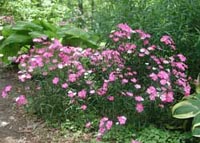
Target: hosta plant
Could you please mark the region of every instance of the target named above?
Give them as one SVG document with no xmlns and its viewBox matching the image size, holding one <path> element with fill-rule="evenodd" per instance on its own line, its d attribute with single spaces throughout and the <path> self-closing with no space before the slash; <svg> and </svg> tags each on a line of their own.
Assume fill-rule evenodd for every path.
<svg viewBox="0 0 200 143">
<path fill-rule="evenodd" d="M 2 61 L 7 64 L 11 63 L 13 58 L 11 57 L 16 57 L 20 54 L 27 51 L 32 48 L 35 44 L 32 39 L 36 38 L 43 37 L 44 40 L 48 41 L 52 38 L 55 38 L 60 39 L 63 45 L 80 46 L 84 48 L 85 47 L 96 48 L 98 47 L 96 42 L 97 38 L 97 37 L 82 30 L 71 25 L 57 26 L 43 20 L 39 20 L 30 22 L 24 21 L 15 22 L 17 23 L 14 25 L 10 25 L 3 27 L 2 31 L 0 36 L 2 37 L 0 41 L 0 54 L 3 54 Z"/>
<path fill-rule="evenodd" d="M 187 97 L 184 97 L 179 103 L 175 104 L 172 110 L 173 117 L 180 119 L 186 119 L 193 118 L 192 127 L 192 132 L 193 136 L 198 137 L 200 137 L 200 73 L 197 79 L 196 86 L 196 92 L 191 95 Z"/>
</svg>

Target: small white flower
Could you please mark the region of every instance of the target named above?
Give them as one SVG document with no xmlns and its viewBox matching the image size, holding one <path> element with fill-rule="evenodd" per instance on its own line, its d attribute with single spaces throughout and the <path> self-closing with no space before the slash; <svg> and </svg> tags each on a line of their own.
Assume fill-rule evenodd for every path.
<svg viewBox="0 0 200 143">
<path fill-rule="evenodd" d="M 132 50 L 128 50 L 127 53 L 130 54 L 132 53 Z"/>
<path fill-rule="evenodd" d="M 58 68 L 61 69 L 63 69 L 63 65 L 60 63 L 59 65 L 58 63 Z"/>
<path fill-rule="evenodd" d="M 2 36 L 0 36 L 0 40 L 1 40 L 5 37 Z"/>
<path fill-rule="evenodd" d="M 152 67 L 152 70 L 157 70 L 157 68 L 156 67 Z"/>
<path fill-rule="evenodd" d="M 84 76 L 88 76 L 89 74 L 90 73 L 86 72 L 85 71 Z"/>
<path fill-rule="evenodd" d="M 95 90 L 91 90 L 90 93 L 90 94 L 94 94 L 95 92 Z"/>
<path fill-rule="evenodd" d="M 147 50 L 143 48 L 139 50 L 141 51 L 140 52 L 144 53 L 144 52 Z"/>
</svg>

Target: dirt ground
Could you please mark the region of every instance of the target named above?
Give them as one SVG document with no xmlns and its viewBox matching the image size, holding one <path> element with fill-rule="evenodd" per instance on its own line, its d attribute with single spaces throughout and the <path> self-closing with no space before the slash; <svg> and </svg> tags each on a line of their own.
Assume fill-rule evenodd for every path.
<svg viewBox="0 0 200 143">
<path fill-rule="evenodd" d="M 0 143 L 29 143 L 39 142 L 33 135 L 31 131 L 33 128 L 34 124 L 30 123 L 30 122 L 25 115 L 23 110 L 19 107 L 16 106 L 14 100 L 16 99 L 15 98 L 12 94 L 12 98 L 11 96 L 9 96 L 6 98 L 4 98 L 0 97 Z M 0 64 L 0 91 L 4 86 L 9 85 L 16 85 L 18 84 L 16 75 L 16 71 L 10 70 L 5 70 Z M 19 89 L 15 88 L 14 87 L 14 91 L 11 92 L 15 94 L 13 95 L 17 95 Z"/>
<path fill-rule="evenodd" d="M 50 128 L 45 125 L 44 121 L 42 121 L 31 115 L 29 115 L 24 111 L 23 107 L 18 107 L 15 103 L 15 99 L 19 94 L 20 96 L 21 90 L 22 88 L 17 79 L 17 71 L 12 70 L 3 68 L 2 67 L 1 62 L 0 64 L 0 143 L 85 143 L 83 142 L 88 143 L 90 142 L 91 135 L 85 134 L 79 133 L 81 132 L 75 133 L 71 133 L 70 131 L 66 131 L 63 135 L 59 129 Z M 11 95 L 5 98 L 1 98 L 1 89 L 7 85 L 11 85 L 13 86 L 12 93 L 12 97 Z"/>
</svg>

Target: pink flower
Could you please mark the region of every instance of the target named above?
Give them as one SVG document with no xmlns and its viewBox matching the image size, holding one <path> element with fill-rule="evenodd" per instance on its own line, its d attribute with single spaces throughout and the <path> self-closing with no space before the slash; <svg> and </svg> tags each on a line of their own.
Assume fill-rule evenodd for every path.
<svg viewBox="0 0 200 143">
<path fill-rule="evenodd" d="M 122 30 L 123 31 L 127 32 L 128 33 L 132 33 L 134 31 L 125 23 L 126 24 L 120 23 L 122 24 L 118 24 L 118 28 Z"/>
<path fill-rule="evenodd" d="M 122 84 L 124 84 L 128 83 L 128 80 L 126 79 L 122 79 Z"/>
<path fill-rule="evenodd" d="M 110 130 L 113 124 L 114 123 L 110 120 L 108 121 L 107 121 L 106 125 L 106 129 L 109 130 Z"/>
<path fill-rule="evenodd" d="M 126 92 L 126 95 L 132 97 L 133 95 L 133 93 L 131 92 Z"/>
<path fill-rule="evenodd" d="M 132 140 L 131 143 L 141 143 L 141 142 L 134 140 Z"/>
<path fill-rule="evenodd" d="M 185 71 L 186 68 L 187 70 L 188 66 L 187 65 L 181 62 L 176 62 L 174 63 L 177 68 L 183 71 Z"/>
<path fill-rule="evenodd" d="M 9 85 L 5 87 L 4 91 L 6 92 L 10 92 L 12 88 L 12 87 L 13 86 Z"/>
<path fill-rule="evenodd" d="M 150 86 L 147 90 L 146 92 L 149 94 L 156 94 L 157 92 L 156 93 L 156 88 L 154 86 Z"/>
<path fill-rule="evenodd" d="M 161 79 L 163 79 L 168 80 L 169 78 L 169 77 L 168 73 L 164 71 L 160 71 L 157 76 Z"/>
<path fill-rule="evenodd" d="M 156 95 L 157 97 L 157 92 L 155 87 L 153 86 L 149 86 L 151 87 L 148 87 L 146 92 L 150 95 L 150 100 L 155 100 Z"/>
<path fill-rule="evenodd" d="M 12 87 L 13 86 L 9 85 L 5 87 L 2 91 L 1 96 L 4 98 L 7 96 L 10 91 L 11 91 Z"/>
<path fill-rule="evenodd" d="M 139 103 L 137 103 L 136 106 L 136 111 L 139 113 L 143 111 L 144 109 L 144 108 L 143 104 Z"/>
<path fill-rule="evenodd" d="M 167 80 L 162 79 L 161 81 L 160 79 L 160 84 L 163 85 L 165 85 L 167 82 Z"/>
<path fill-rule="evenodd" d="M 191 89 L 190 85 L 186 85 L 188 86 L 184 86 L 184 90 L 185 96 L 186 96 L 190 95 L 190 91 Z"/>
<path fill-rule="evenodd" d="M 149 44 L 149 40 L 144 40 L 143 45 L 145 45 Z"/>
<path fill-rule="evenodd" d="M 174 45 L 174 42 L 170 36 L 166 35 L 162 36 L 163 37 L 159 40 L 162 42 L 166 44 L 167 45 Z"/>
<path fill-rule="evenodd" d="M 109 96 L 106 98 L 110 101 L 114 101 L 114 96 Z"/>
<path fill-rule="evenodd" d="M 170 103 L 173 102 L 174 98 L 173 96 L 173 92 L 167 92 L 163 93 L 160 97 L 161 101 Z"/>
<path fill-rule="evenodd" d="M 124 125 L 126 122 L 127 118 L 124 116 L 118 116 L 117 118 L 119 122 L 120 125 Z"/>
<path fill-rule="evenodd" d="M 84 90 L 79 91 L 78 93 L 78 97 L 82 98 L 83 99 L 87 98 L 86 97 L 86 90 L 82 89 Z"/>
<path fill-rule="evenodd" d="M 178 56 L 181 62 L 185 62 L 186 61 L 186 57 L 184 55 L 180 54 L 176 55 Z"/>
<path fill-rule="evenodd" d="M 69 91 L 68 92 L 68 97 L 72 98 L 77 94 L 75 92 Z"/>
<path fill-rule="evenodd" d="M 86 105 L 82 105 L 81 108 L 82 110 L 86 110 L 87 108 L 87 106 Z"/>
<path fill-rule="evenodd" d="M 52 81 L 53 84 L 57 85 L 59 81 L 59 78 L 58 77 L 54 77 L 54 79 Z"/>
<path fill-rule="evenodd" d="M 76 74 L 69 74 L 69 75 L 68 79 L 69 77 L 69 82 L 74 82 L 78 79 L 77 78 Z"/>
<path fill-rule="evenodd" d="M 158 78 L 158 77 L 155 73 L 151 73 L 149 76 L 152 80 L 156 81 Z"/>
<path fill-rule="evenodd" d="M 91 126 L 91 122 L 87 122 L 85 126 L 86 128 L 90 128 Z"/>
<path fill-rule="evenodd" d="M 98 133 L 97 138 L 99 140 L 100 140 L 103 134 L 108 130 L 110 130 L 113 124 L 113 122 L 106 117 L 104 117 L 100 120 Z"/>
<path fill-rule="evenodd" d="M 139 34 L 141 40 L 142 39 L 143 40 L 147 38 L 150 38 L 152 36 L 150 34 L 146 33 L 143 31 L 139 29 L 135 30 L 135 32 Z"/>
<path fill-rule="evenodd" d="M 16 98 L 16 103 L 19 105 L 23 105 L 27 104 L 27 100 L 25 96 L 24 95 L 20 95 L 20 96 Z"/>
<path fill-rule="evenodd" d="M 114 72 L 111 72 L 109 76 L 109 81 L 111 81 L 111 82 L 116 80 L 116 75 L 115 77 Z"/>
<path fill-rule="evenodd" d="M 66 84 L 65 82 L 63 85 L 62 83 L 62 88 L 66 89 L 68 86 L 67 82 Z"/>
<path fill-rule="evenodd" d="M 132 77 L 131 82 L 136 83 L 137 81 L 137 79 L 136 78 L 133 78 Z"/>
<path fill-rule="evenodd" d="M 140 96 L 135 96 L 135 100 L 139 102 L 144 101 L 144 98 Z"/>
<path fill-rule="evenodd" d="M 4 99 L 8 94 L 8 93 L 4 91 L 3 90 L 1 95 Z"/>
</svg>

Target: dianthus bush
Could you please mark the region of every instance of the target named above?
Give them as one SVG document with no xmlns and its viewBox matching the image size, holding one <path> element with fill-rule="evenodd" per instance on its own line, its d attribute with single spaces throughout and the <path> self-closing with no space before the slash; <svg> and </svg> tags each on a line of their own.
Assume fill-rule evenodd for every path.
<svg viewBox="0 0 200 143">
<path fill-rule="evenodd" d="M 80 47 L 64 46 L 56 39 L 51 42 L 43 41 L 42 38 L 34 39 L 34 43 L 43 44 L 42 48 L 32 48 L 29 53 L 19 56 L 16 61 L 21 69 L 18 73 L 19 81 L 24 82 L 31 79 L 35 81 L 36 85 L 29 88 L 34 88 L 34 95 L 25 95 L 29 99 L 26 101 L 22 95 L 24 101 L 35 109 L 35 111 L 44 117 L 60 120 L 70 119 L 76 122 L 84 122 L 86 128 L 91 128 L 96 121 L 95 117 L 100 119 L 97 137 L 99 140 L 109 130 L 115 125 L 122 126 L 129 122 L 131 123 L 137 115 L 142 113 L 149 109 L 148 103 L 152 103 L 159 108 L 163 108 L 167 105 L 176 101 L 182 95 L 188 96 L 190 93 L 189 79 L 185 73 L 188 67 L 185 63 L 186 57 L 180 53 L 176 53 L 176 47 L 172 38 L 168 35 L 164 35 L 160 40 L 160 45 L 151 44 L 151 35 L 139 29 L 133 30 L 126 24 L 119 24 L 116 30 L 110 34 L 111 42 L 110 46 L 99 49 L 93 49 L 89 48 L 83 49 Z"/>
</svg>

